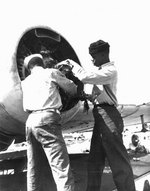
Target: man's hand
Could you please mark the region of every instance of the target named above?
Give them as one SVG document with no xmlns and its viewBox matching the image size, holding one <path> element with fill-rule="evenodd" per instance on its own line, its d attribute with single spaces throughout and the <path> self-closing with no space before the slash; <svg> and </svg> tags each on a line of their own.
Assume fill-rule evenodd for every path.
<svg viewBox="0 0 150 191">
<path fill-rule="evenodd" d="M 68 58 L 67 60 L 63 60 L 65 61 L 60 62 L 57 64 L 56 64 L 55 68 L 58 69 L 63 72 L 64 71 L 71 71 L 73 67 L 73 66 L 70 62 Z"/>
</svg>

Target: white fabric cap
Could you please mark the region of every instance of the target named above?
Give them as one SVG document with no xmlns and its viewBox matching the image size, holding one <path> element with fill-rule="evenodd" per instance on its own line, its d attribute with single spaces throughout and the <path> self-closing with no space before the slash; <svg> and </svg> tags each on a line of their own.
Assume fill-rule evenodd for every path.
<svg viewBox="0 0 150 191">
<path fill-rule="evenodd" d="M 24 60 L 24 64 L 25 68 L 29 69 L 28 68 L 28 64 L 31 59 L 35 57 L 39 57 L 39 58 L 43 59 L 42 55 L 40 54 L 34 54 L 27 56 Z"/>
</svg>

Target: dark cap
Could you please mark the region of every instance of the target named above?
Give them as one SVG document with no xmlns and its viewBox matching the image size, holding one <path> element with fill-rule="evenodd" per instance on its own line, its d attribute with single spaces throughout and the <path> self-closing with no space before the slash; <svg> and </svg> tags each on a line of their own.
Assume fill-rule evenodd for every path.
<svg viewBox="0 0 150 191">
<path fill-rule="evenodd" d="M 106 42 L 102 40 L 98 40 L 98 41 L 91 43 L 89 47 L 89 54 L 92 55 L 96 54 L 100 52 L 106 51 L 107 50 L 108 52 L 109 48 L 109 44 Z"/>
</svg>

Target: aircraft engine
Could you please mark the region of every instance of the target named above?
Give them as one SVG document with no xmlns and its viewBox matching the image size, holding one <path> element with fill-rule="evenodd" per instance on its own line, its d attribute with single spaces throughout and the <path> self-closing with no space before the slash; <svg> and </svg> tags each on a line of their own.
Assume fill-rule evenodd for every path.
<svg viewBox="0 0 150 191">
<path fill-rule="evenodd" d="M 20 143 L 20 141 L 25 139 L 25 122 L 27 118 L 28 114 L 26 114 L 23 110 L 22 98 L 21 81 L 25 79 L 29 74 L 25 67 L 24 68 L 23 62 L 24 58 L 29 55 L 35 53 L 40 53 L 45 56 L 49 56 L 57 62 L 57 63 L 66 59 L 71 59 L 80 64 L 80 62 L 74 50 L 66 39 L 62 36 L 50 28 L 41 26 L 43 27 L 33 27 L 28 29 L 22 34 L 20 39 L 17 37 L 19 40 L 16 47 L 15 54 L 12 52 L 14 43 L 9 46 L 7 45 L 11 44 L 7 42 L 3 45 L 7 46 L 7 56 L 2 58 L 1 63 L 8 63 L 5 65 L 0 65 L 1 69 L 0 82 L 0 93 L 1 91 L 0 98 L 0 150 L 4 150 L 11 144 L 12 140 L 17 139 Z M 78 112 L 80 103 L 76 100 L 72 100 L 65 109 L 62 113 L 62 119 L 63 123 L 70 119 Z M 10 34 L 7 40 L 12 40 Z M 15 41 L 18 33 L 14 35 Z M 6 47 L 4 47 L 4 50 L 6 51 Z M 10 58 L 7 57 L 10 56 Z"/>
<path fill-rule="evenodd" d="M 132 145 L 134 146 L 135 152 L 140 153 L 144 153 L 146 154 L 150 152 L 150 131 L 146 131 L 148 132 L 136 132 L 132 135 L 131 140 Z"/>
</svg>

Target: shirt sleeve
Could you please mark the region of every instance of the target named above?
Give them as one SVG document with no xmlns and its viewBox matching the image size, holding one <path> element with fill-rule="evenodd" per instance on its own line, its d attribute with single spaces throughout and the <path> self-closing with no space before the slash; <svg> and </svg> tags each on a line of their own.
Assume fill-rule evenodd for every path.
<svg viewBox="0 0 150 191">
<path fill-rule="evenodd" d="M 84 83 L 100 85 L 109 84 L 115 77 L 116 79 L 117 72 L 115 67 L 114 64 L 111 64 L 107 66 L 103 67 L 100 70 L 99 68 L 95 66 L 91 66 L 90 69 L 90 71 L 85 69 L 75 62 L 71 60 L 69 60 L 71 65 L 73 66 L 72 70 L 75 76 L 76 76 Z"/>
<path fill-rule="evenodd" d="M 52 81 L 62 88 L 64 90 L 71 95 L 75 95 L 77 92 L 77 88 L 73 81 L 72 81 L 65 77 L 64 73 L 63 75 L 59 70 L 56 69 L 53 69 L 53 72 L 51 74 Z"/>
</svg>

